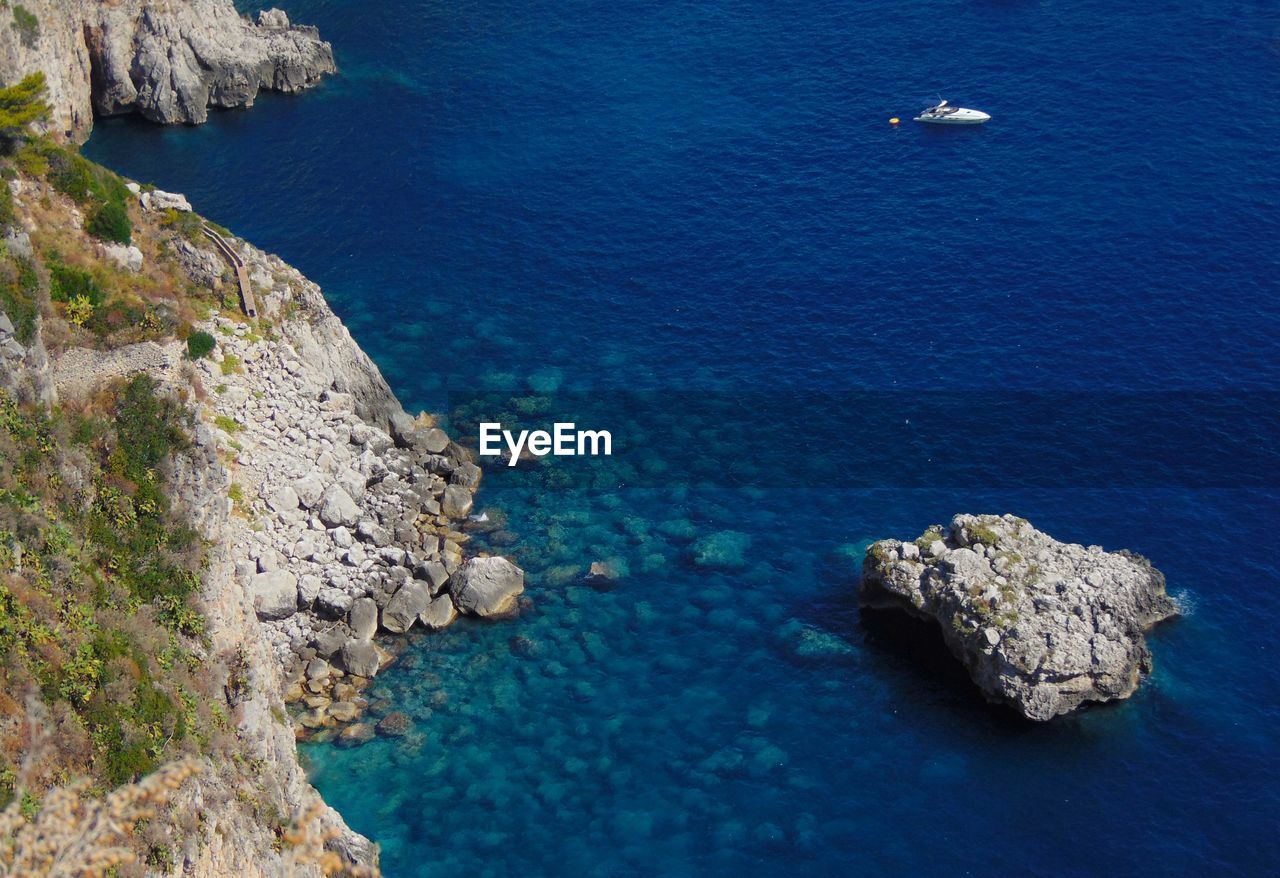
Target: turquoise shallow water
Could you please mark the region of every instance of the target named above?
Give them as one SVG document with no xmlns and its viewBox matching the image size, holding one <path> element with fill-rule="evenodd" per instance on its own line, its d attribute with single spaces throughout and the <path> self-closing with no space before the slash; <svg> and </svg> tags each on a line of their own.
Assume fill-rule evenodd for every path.
<svg viewBox="0 0 1280 878">
<path fill-rule="evenodd" d="M 531 605 L 519 620 L 419 637 L 406 661 L 379 678 L 377 692 L 413 716 L 413 735 L 351 749 L 305 747 L 315 782 L 356 828 L 381 839 L 389 875 L 536 874 L 1269 874 L 1279 859 L 1275 565 L 1278 341 L 1278 121 L 1268 103 L 1280 84 L 1280 14 L 1270 3 L 1175 1 L 1155 10 L 1118 10 L 1106 2 L 632 3 L 308 3 L 288 7 L 334 40 L 342 75 L 301 98 L 264 97 L 252 112 L 218 114 L 202 129 L 157 129 L 120 120 L 101 123 L 86 151 L 125 173 L 189 194 L 199 209 L 295 264 L 317 281 L 407 404 L 450 413 L 464 435 L 480 414 L 568 420 L 616 432 L 615 457 L 488 472 L 479 500 L 502 524 L 477 540 L 527 567 Z M 959 511 L 1016 511 L 1059 538 L 1137 550 L 1153 558 L 1190 612 L 1152 635 L 1157 673 L 1132 701 L 1035 728 L 984 704 L 927 630 L 857 612 L 848 561 L 869 538 L 913 535 Z M 884 121 L 913 114 L 938 92 L 995 116 L 981 131 L 936 131 Z M 587 562 L 608 559 L 625 574 L 610 592 L 576 582 Z M 727 551 L 721 567 L 698 566 L 699 541 L 714 536 Z"/>
</svg>

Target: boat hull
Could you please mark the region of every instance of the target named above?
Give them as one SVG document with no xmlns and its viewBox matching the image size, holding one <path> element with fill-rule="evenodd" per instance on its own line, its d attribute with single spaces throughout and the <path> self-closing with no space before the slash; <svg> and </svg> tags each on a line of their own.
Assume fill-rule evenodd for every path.
<svg viewBox="0 0 1280 878">
<path fill-rule="evenodd" d="M 983 124 L 990 120 L 990 115 L 980 111 L 961 109 L 954 113 L 943 115 L 923 115 L 915 117 L 914 121 L 928 124 L 947 125 L 974 125 Z"/>
</svg>

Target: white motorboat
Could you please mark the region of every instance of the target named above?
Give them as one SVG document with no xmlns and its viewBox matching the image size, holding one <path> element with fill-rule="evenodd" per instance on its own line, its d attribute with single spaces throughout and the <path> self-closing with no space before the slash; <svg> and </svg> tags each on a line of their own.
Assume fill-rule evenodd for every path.
<svg viewBox="0 0 1280 878">
<path fill-rule="evenodd" d="M 913 121 L 925 123 L 961 125 L 967 125 L 982 124 L 990 120 L 990 115 L 982 111 L 952 106 L 945 100 L 941 100 L 938 104 L 924 110 Z"/>
</svg>

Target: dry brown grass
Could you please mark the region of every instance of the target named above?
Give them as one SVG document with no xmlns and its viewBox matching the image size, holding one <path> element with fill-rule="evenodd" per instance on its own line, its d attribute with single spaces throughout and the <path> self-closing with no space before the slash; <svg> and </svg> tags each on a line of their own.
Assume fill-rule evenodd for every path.
<svg viewBox="0 0 1280 878">
<path fill-rule="evenodd" d="M 202 770 L 197 760 L 185 759 L 170 763 L 137 783 L 123 785 L 100 799 L 89 796 L 89 781 L 80 779 L 50 790 L 38 804 L 30 796 L 30 780 L 38 773 L 43 754 L 48 750 L 49 725 L 46 708 L 33 696 L 28 700 L 27 711 L 31 742 L 18 774 L 15 799 L 0 815 L 0 877 L 5 878 L 104 878 L 124 865 L 137 862 L 138 855 L 130 843 L 139 822 L 157 817 L 166 802 L 181 785 Z"/>
<path fill-rule="evenodd" d="M 284 834 L 284 856 L 285 874 L 296 874 L 303 866 L 317 866 L 324 875 L 333 878 L 379 878 L 381 873 L 377 868 L 349 863 L 335 851 L 326 848 L 327 844 L 339 836 L 337 828 L 322 826 L 326 808 L 317 797 L 310 806 L 300 811 Z"/>
<path fill-rule="evenodd" d="M 0 813 L 0 878 L 110 878 L 130 866 L 141 868 L 142 852 L 146 850 L 146 831 L 162 824 L 179 833 L 199 832 L 199 815 L 175 813 L 164 806 L 192 778 L 207 777 L 207 764 L 190 757 L 171 762 L 137 782 L 124 785 L 98 798 L 92 795 L 89 779 L 76 779 L 50 789 L 40 801 L 30 797 L 56 730 L 43 704 L 32 694 L 25 705 L 30 743 L 18 774 L 14 801 Z M 326 846 L 338 836 L 338 830 L 325 820 L 326 807 L 315 795 L 308 806 L 298 811 L 281 839 L 281 865 L 284 876 L 320 873 L 335 878 L 380 878 L 378 867 L 353 864 Z"/>
<path fill-rule="evenodd" d="M 71 199 L 58 193 L 48 183 L 24 177 L 27 190 L 23 212 L 34 225 L 31 240 L 37 255 L 37 270 L 47 284 L 42 260 L 54 255 L 66 265 L 91 272 L 112 302 L 144 307 L 161 306 L 171 314 L 179 327 L 188 326 L 220 305 L 218 291 L 196 291 L 170 251 L 177 233 L 162 227 L 156 215 L 144 213 L 136 204 L 130 202 L 129 211 L 133 226 L 133 244 L 143 252 L 143 269 L 136 273 L 120 268 L 101 254 L 101 244 L 71 222 L 72 211 L 79 209 Z M 62 308 L 55 306 L 46 313 L 45 342 L 52 351 L 68 346 L 112 347 L 154 336 L 157 330 L 135 325 L 123 326 L 104 339 L 72 326 L 63 318 Z"/>
</svg>

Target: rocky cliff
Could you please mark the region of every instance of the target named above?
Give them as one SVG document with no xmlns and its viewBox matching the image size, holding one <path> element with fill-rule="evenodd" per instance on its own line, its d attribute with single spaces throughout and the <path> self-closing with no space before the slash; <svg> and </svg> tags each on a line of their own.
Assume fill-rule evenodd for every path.
<svg viewBox="0 0 1280 878">
<path fill-rule="evenodd" d="M 1154 625 L 1179 613 L 1166 593 L 1164 576 L 1139 555 L 1059 542 L 1014 515 L 957 515 L 947 528 L 933 527 L 915 541 L 882 540 L 869 547 L 862 571 L 861 598 L 864 606 L 898 608 L 938 623 L 945 641 L 989 699 L 1012 706 L 1030 719 L 1042 721 L 1070 712 L 1084 704 L 1128 698 L 1151 669 L 1151 654 L 1143 634 Z"/>
<path fill-rule="evenodd" d="M 0 312 L 0 387 L 30 402 L 76 410 L 142 373 L 158 381 L 166 394 L 182 399 L 196 417 L 192 447 L 176 463 L 171 485 L 174 502 L 205 538 L 209 551 L 200 597 L 207 674 L 219 680 L 237 742 L 237 761 L 211 765 L 180 790 L 174 815 L 187 823 L 177 875 L 314 875 L 280 854 L 282 823 L 308 812 L 327 844 L 351 862 L 369 864 L 377 857 L 370 843 L 346 828 L 308 784 L 296 758 L 295 738 L 336 739 L 345 746 L 359 746 L 378 734 L 397 734 L 393 713 L 375 725 L 365 719 L 364 689 L 395 657 L 409 629 L 440 630 L 461 614 L 505 618 L 521 609 L 524 572 L 503 558 L 466 556 L 471 529 L 488 525 L 468 520 L 482 470 L 427 416 L 406 414 L 376 366 L 333 313 L 318 286 L 287 264 L 225 231 L 215 238 L 184 198 L 115 179 L 131 218 L 132 243 L 126 246 L 93 239 L 80 206 L 57 186 L 68 150 L 52 150 L 46 177 L 18 174 L 9 184 L 16 223 L 1 254 L 41 284 L 37 314 L 20 328 Z M 242 267 L 257 316 L 246 318 L 235 306 L 244 292 L 232 264 Z M 79 312 L 66 288 L 84 290 Z M 201 354 L 190 353 L 197 335 L 204 338 Z"/>
<path fill-rule="evenodd" d="M 313 28 L 292 26 L 285 12 L 270 10 L 259 13 L 253 22 L 239 16 L 230 0 L 27 0 L 0 8 L 0 80 L 8 84 L 38 69 L 46 73 L 52 114 L 49 130 L 79 140 L 89 133 L 94 112 L 106 115 L 135 112 L 155 122 L 196 124 L 206 120 L 209 107 L 250 107 L 260 89 L 292 92 L 307 88 L 335 69 L 332 51 Z"/>
<path fill-rule="evenodd" d="M 199 591 L 203 636 L 189 646 L 205 674 L 224 695 L 218 701 L 232 739 L 178 790 L 152 831 L 169 864 L 153 863 L 147 874 L 207 878 L 235 875 L 253 878 L 319 878 L 322 865 L 281 841 L 292 822 L 305 827 L 306 838 L 340 856 L 348 867 L 339 874 L 375 874 L 377 854 L 372 842 L 351 831 L 308 782 L 297 756 L 294 725 L 285 707 L 288 644 L 258 621 L 251 574 L 245 571 L 245 537 L 254 527 L 232 500 L 234 479 L 256 481 L 254 458 L 239 464 L 228 446 L 229 437 L 216 425 L 214 409 L 194 406 L 197 416 L 189 447 L 173 460 L 168 486 L 171 502 L 203 537 L 208 553 Z M 204 395 L 200 372 L 184 357 L 185 345 L 175 340 L 149 341 L 117 347 L 70 346 L 61 312 L 46 300 L 32 332 L 24 334 L 0 308 L 0 387 L 12 398 L 38 405 L 79 405 L 110 383 L 142 372 L 159 381 L 162 392 L 194 403 Z M 300 412 L 321 411 L 320 389 L 349 400 L 349 418 L 375 430 L 402 410 L 376 368 L 329 309 L 317 288 L 277 261 L 281 277 L 295 280 L 301 305 L 281 329 L 311 359 L 305 367 L 274 357 L 255 358 L 255 388 L 281 388 L 301 374 L 316 382 L 316 395 L 293 403 Z M 4 243 L 6 255 L 37 265 L 51 258 L 45 248 L 56 238 L 60 257 L 75 257 L 103 272 L 111 270 L 111 248 L 95 242 L 75 227 L 79 216 L 71 202 L 41 179 L 19 178 L 9 183 L 18 224 Z M 155 224 L 156 213 L 141 217 L 134 230 L 135 252 L 166 250 L 181 237 Z M 190 264 L 207 264 L 220 276 L 225 273 L 213 251 L 187 245 Z M 243 353 L 260 341 L 263 352 L 281 346 L 296 351 L 283 335 L 272 340 L 235 338 Z M 118 270 L 124 283 L 146 284 L 140 265 Z M 264 288 L 264 299 L 279 318 L 286 287 L 275 296 Z M 57 339 L 46 353 L 45 336 Z"/>
</svg>

